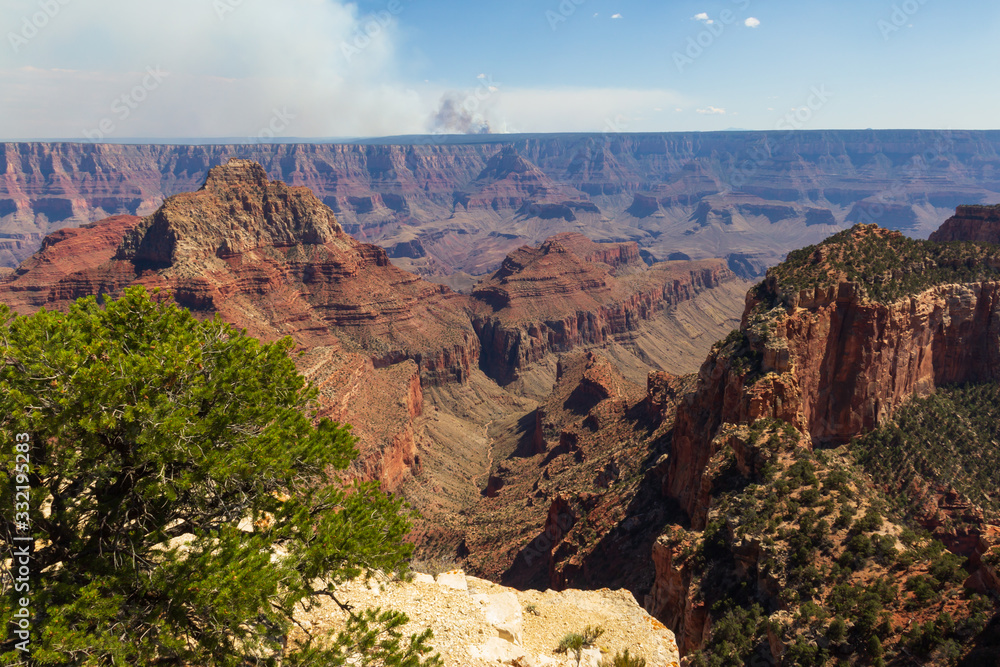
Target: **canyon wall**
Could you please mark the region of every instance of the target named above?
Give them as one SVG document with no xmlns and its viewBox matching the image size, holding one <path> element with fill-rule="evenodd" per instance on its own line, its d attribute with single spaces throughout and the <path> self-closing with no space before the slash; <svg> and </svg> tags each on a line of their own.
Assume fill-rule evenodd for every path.
<svg viewBox="0 0 1000 667">
<path fill-rule="evenodd" d="M 538 248 L 524 247 L 510 254 L 496 273 L 476 286 L 472 295 L 472 321 L 481 342 L 481 368 L 502 385 L 513 381 L 521 371 L 550 354 L 566 352 L 578 347 L 602 345 L 638 331 L 647 322 L 669 308 L 736 278 L 722 260 L 667 262 L 648 267 L 641 261 L 636 243 L 596 244 L 577 234 L 562 234 L 548 240 Z"/>
<path fill-rule="evenodd" d="M 30 255 L 48 232 L 121 214 L 148 215 L 168 196 L 199 188 L 211 168 L 236 157 L 259 161 L 272 178 L 311 188 L 337 215 L 346 232 L 418 260 L 412 267 L 429 275 L 460 270 L 477 275 L 494 271 L 509 251 L 565 231 L 583 231 L 598 241 L 635 241 L 657 261 L 679 253 L 697 259 L 733 254 L 733 263 L 755 272 L 780 260 L 786 251 L 815 242 L 852 222 L 876 222 L 920 237 L 937 228 L 957 204 L 1000 201 L 1000 132 L 826 131 L 778 133 L 736 132 L 651 134 L 586 134 L 392 138 L 352 144 L 160 145 L 119 145 L 72 143 L 0 143 L 0 263 L 11 268 Z"/>
<path fill-rule="evenodd" d="M 1000 244 L 1000 206 L 958 206 L 954 217 L 950 218 L 936 231 L 930 235 L 929 240 L 938 242 L 965 241 Z"/>
<path fill-rule="evenodd" d="M 841 280 L 830 286 L 788 291 L 770 273 L 766 282 L 749 293 L 741 331 L 724 344 L 717 346 L 699 371 L 699 389 L 679 408 L 674 436 L 674 449 L 664 486 L 665 494 L 678 499 L 696 527 L 704 527 L 707 493 L 701 473 L 720 445 L 715 439 L 722 424 L 752 423 L 756 419 L 771 417 L 787 421 L 819 443 L 845 443 L 883 422 L 909 396 L 926 395 L 942 384 L 1000 380 L 1000 283 L 990 280 L 959 284 L 939 284 L 887 302 L 868 298 L 859 284 Z M 862 243 L 867 236 L 886 237 L 886 231 L 860 227 L 853 231 L 853 242 Z"/>
</svg>

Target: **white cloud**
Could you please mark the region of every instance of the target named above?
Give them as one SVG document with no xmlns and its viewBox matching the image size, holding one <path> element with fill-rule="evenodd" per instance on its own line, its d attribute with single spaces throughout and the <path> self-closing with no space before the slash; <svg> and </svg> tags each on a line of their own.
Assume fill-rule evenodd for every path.
<svg viewBox="0 0 1000 667">
<path fill-rule="evenodd" d="M 93 0 L 89 3 L 68 3 L 15 53 L 5 36 L 0 55 L 0 118 L 5 119 L 0 133 L 7 138 L 79 138 L 108 118 L 116 127 L 109 139 L 143 137 L 255 136 L 271 122 L 276 110 L 289 110 L 284 136 L 348 136 L 422 131 L 437 96 L 424 97 L 395 78 L 399 19 L 379 22 L 373 15 L 358 14 L 357 6 L 344 0 L 286 0 L 280 4 L 197 0 L 140 3 L 129 0 Z M 141 83 L 148 66 L 170 73 L 125 117 L 121 104 L 111 106 Z M 4 12 L 15 26 L 38 11 L 37 0 L 6 0 Z"/>
<path fill-rule="evenodd" d="M 701 21 L 708 25 L 714 24 L 714 22 L 705 11 L 692 17 L 692 21 L 693 20 Z"/>
<path fill-rule="evenodd" d="M 619 19 L 623 18 L 622 14 L 618 13 L 615 14 L 610 17 L 613 19 Z"/>
<path fill-rule="evenodd" d="M 725 115 L 727 111 L 723 108 L 721 108 L 710 106 L 706 109 L 696 109 L 697 113 L 701 114 L 710 115 Z"/>
<path fill-rule="evenodd" d="M 745 20 L 745 24 L 747 27 L 754 28 L 759 27 L 761 24 L 760 20 L 754 17 L 750 17 Z"/>
<path fill-rule="evenodd" d="M 0 49 L 0 139 L 83 139 L 108 118 L 115 128 L 105 139 L 150 138 L 256 137 L 279 115 L 284 125 L 278 137 L 328 137 L 379 136 L 427 132 L 443 98 L 450 95 L 462 104 L 473 99 L 474 113 L 498 132 L 607 131 L 609 122 L 626 131 L 655 131 L 664 129 L 648 111 L 652 108 L 694 107 L 691 100 L 671 90 L 602 88 L 550 89 L 515 88 L 493 80 L 492 72 L 474 73 L 457 92 L 421 78 L 407 82 L 399 77 L 400 16 L 380 25 L 347 0 L 287 0 L 277 3 L 194 0 L 139 2 L 132 0 L 92 0 L 88 3 L 67 3 L 42 31 L 15 53 L 5 39 Z M 145 99 L 124 117 L 121 97 L 141 86 L 148 66 L 167 73 L 154 88 L 141 91 Z M 4 15 L 18 17 L 38 12 L 37 0 L 5 0 Z M 219 19 L 215 6 L 233 8 Z"/>
</svg>

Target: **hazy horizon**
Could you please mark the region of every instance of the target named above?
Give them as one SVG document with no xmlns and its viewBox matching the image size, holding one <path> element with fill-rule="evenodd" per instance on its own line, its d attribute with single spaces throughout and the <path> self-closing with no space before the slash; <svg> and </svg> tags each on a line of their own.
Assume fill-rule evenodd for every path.
<svg viewBox="0 0 1000 667">
<path fill-rule="evenodd" d="M 0 135 L 10 141 L 37 139 L 132 143 L 240 138 L 251 141 L 296 137 L 306 141 L 334 138 L 364 139 L 438 133 L 669 132 L 869 129 L 1000 130 L 993 110 L 1000 98 L 979 64 L 998 61 L 1000 6 L 977 0 L 956 7 L 931 0 L 757 3 L 753 0 L 683 0 L 664 7 L 622 0 L 510 0 L 504 3 L 422 3 L 411 0 L 290 0 L 280 5 L 238 0 L 154 0 L 140 4 L 121 0 L 9 0 L 0 12 L 5 44 L 0 47 Z"/>
<path fill-rule="evenodd" d="M 394 143 L 413 144 L 425 143 L 434 144 L 502 143 L 528 137 L 621 136 L 707 134 L 745 134 L 778 135 L 788 133 L 847 133 L 870 132 L 882 134 L 895 132 L 908 133 L 950 134 L 981 134 L 1000 133 L 1000 129 L 865 128 L 823 128 L 795 130 L 754 130 L 730 128 L 722 130 L 709 130 L 625 132 L 536 132 L 514 133 L 440 134 L 413 134 L 349 137 L 278 137 L 270 139 L 235 137 L 126 137 L 95 141 L 77 138 L 37 138 L 9 139 L 0 137 L 0 143 L 61 143 L 115 145 L 189 145 L 193 146 L 248 145 L 374 144 Z"/>
</svg>

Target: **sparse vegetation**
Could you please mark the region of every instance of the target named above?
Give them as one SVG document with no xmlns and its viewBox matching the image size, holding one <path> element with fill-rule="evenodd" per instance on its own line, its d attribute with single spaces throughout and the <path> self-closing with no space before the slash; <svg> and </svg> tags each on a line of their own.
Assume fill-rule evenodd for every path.
<svg viewBox="0 0 1000 667">
<path fill-rule="evenodd" d="M 579 666 L 582 658 L 582 651 L 586 648 L 591 647 L 604 632 L 603 628 L 599 626 L 593 626 L 587 625 L 581 633 L 569 633 L 562 638 L 555 650 L 556 653 L 573 653 Z"/>
<path fill-rule="evenodd" d="M 914 510 L 922 505 L 921 499 L 913 496 L 913 490 L 927 483 L 937 486 L 941 492 L 953 490 L 985 510 L 994 520 L 1000 517 L 1000 497 L 995 493 L 1000 484 L 1000 425 L 1000 384 L 984 383 L 939 388 L 932 396 L 912 399 L 898 409 L 890 422 L 859 439 L 852 446 L 852 454 L 878 484 L 889 490 L 888 497 L 898 511 L 915 519 Z"/>
<path fill-rule="evenodd" d="M 459 564 L 453 556 L 440 556 L 416 559 L 412 560 L 409 567 L 411 571 L 430 575 L 435 577 L 440 574 L 460 568 Z"/>
<path fill-rule="evenodd" d="M 711 609 L 711 632 L 702 650 L 691 656 L 692 665 L 718 667 L 763 663 L 769 659 L 768 634 L 778 637 L 786 649 L 781 665 L 852 665 L 889 664 L 919 648 L 944 664 L 968 650 L 970 638 L 982 631 L 995 609 L 994 604 L 963 589 L 963 561 L 923 532 L 898 525 L 900 519 L 846 449 L 813 452 L 803 446 L 797 432 L 782 422 L 768 418 L 746 426 L 728 427 L 726 443 L 740 443 L 742 467 L 735 466 L 733 452 L 724 448 L 708 463 L 714 491 L 707 526 L 701 534 L 687 532 L 684 539 L 693 547 L 675 555 L 695 572 L 696 594 Z M 900 615 L 918 619 L 923 630 L 909 638 L 895 619 Z M 753 575 L 733 577 L 736 568 L 745 568 Z M 778 622 L 772 615 L 778 609 L 784 614 Z"/>
<path fill-rule="evenodd" d="M 691 664 L 695 667 L 742 667 L 759 641 L 763 629 L 764 617 L 762 608 L 755 604 L 745 608 L 720 602 L 713 611 L 718 612 L 728 606 L 717 618 L 713 624 L 710 638 L 704 649 L 693 654 Z"/>
<path fill-rule="evenodd" d="M 617 652 L 613 658 L 603 658 L 599 667 L 646 667 L 646 660 L 643 658 L 630 656 L 629 650 L 626 649 L 622 652 Z"/>
<path fill-rule="evenodd" d="M 987 244 L 954 243 L 937 243 L 909 238 L 897 232 L 880 229 L 872 225 L 859 225 L 830 237 L 821 243 L 791 252 L 783 263 L 768 272 L 776 291 L 769 290 L 767 280 L 757 288 L 757 295 L 773 306 L 781 302 L 783 296 L 806 289 L 831 287 L 842 281 L 854 282 L 862 292 L 875 301 L 889 302 L 904 296 L 917 293 L 935 285 L 996 279 L 1000 274 L 1000 247 Z"/>
</svg>

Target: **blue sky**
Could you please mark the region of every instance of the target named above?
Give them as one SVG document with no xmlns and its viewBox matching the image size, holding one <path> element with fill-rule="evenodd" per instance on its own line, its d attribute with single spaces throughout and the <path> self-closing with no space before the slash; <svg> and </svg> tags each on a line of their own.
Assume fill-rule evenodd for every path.
<svg viewBox="0 0 1000 667">
<path fill-rule="evenodd" d="M 414 0 L 142 0 L 6 0 L 0 8 L 0 138 L 54 138 L 102 140 L 185 137 L 343 137 L 489 130 L 495 132 L 752 130 L 868 128 L 998 129 L 1000 102 L 1000 4 L 983 0 L 947 3 L 942 0 L 735 0 L 642 2 L 638 0 L 483 0 L 464 2 Z"/>
</svg>

